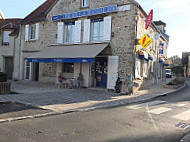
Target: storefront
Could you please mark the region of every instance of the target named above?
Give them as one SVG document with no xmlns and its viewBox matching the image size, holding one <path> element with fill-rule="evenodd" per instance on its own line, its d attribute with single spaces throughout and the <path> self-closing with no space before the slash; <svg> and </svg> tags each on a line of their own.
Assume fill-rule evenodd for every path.
<svg viewBox="0 0 190 142">
<path fill-rule="evenodd" d="M 48 64 L 48 63 L 57 65 L 56 66 L 56 70 L 55 75 L 56 76 L 61 72 L 65 78 L 77 78 L 79 73 L 82 73 L 84 78 L 84 84 L 83 82 L 84 87 L 97 86 L 97 87 L 110 88 L 110 83 L 108 83 L 108 78 L 113 78 L 113 73 L 115 77 L 115 80 L 111 83 L 113 84 L 114 81 L 114 84 L 117 77 L 118 67 L 118 63 L 115 64 L 113 58 L 114 56 L 110 56 L 110 49 L 109 44 L 105 43 L 103 44 L 92 44 L 74 45 L 70 45 L 54 46 L 48 47 L 37 53 L 35 53 L 28 58 L 27 61 L 30 64 L 38 63 L 43 64 Z M 110 73 L 108 73 L 108 61 L 109 63 Z M 115 67 L 115 69 L 110 69 L 111 65 Z M 111 85 L 112 87 L 113 89 L 114 85 Z M 116 61 L 118 62 L 118 57 Z"/>
</svg>

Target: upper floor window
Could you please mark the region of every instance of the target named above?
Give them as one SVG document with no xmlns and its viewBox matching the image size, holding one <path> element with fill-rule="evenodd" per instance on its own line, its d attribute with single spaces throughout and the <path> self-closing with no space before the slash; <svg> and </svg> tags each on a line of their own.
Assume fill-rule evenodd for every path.
<svg viewBox="0 0 190 142">
<path fill-rule="evenodd" d="M 75 22 L 68 22 L 70 23 L 65 23 L 65 42 L 68 43 L 74 43 L 75 31 Z"/>
<path fill-rule="evenodd" d="M 94 41 L 103 41 L 104 35 L 104 20 L 105 19 L 102 18 L 98 19 L 92 20 L 92 31 L 91 40 Z"/>
<path fill-rule="evenodd" d="M 85 7 L 89 7 L 89 0 L 82 0 L 81 4 L 83 4 L 80 6 Z"/>
<path fill-rule="evenodd" d="M 33 24 L 29 25 L 29 40 L 35 40 L 36 32 L 36 24 Z"/>
<path fill-rule="evenodd" d="M 25 41 L 34 41 L 39 39 L 39 32 L 40 24 L 39 23 L 35 23 L 35 24 L 26 25 L 25 28 Z"/>
<path fill-rule="evenodd" d="M 3 31 L 3 40 L 2 45 L 4 46 L 8 46 L 10 42 L 10 40 L 9 33 L 10 35 L 11 31 Z"/>
</svg>

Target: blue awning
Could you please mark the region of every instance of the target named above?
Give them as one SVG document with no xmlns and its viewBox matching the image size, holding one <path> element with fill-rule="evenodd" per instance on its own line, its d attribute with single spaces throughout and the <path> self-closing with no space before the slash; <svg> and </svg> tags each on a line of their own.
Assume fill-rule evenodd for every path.
<svg viewBox="0 0 190 142">
<path fill-rule="evenodd" d="M 56 45 L 42 49 L 40 52 L 34 53 L 29 57 L 28 58 L 28 62 L 40 62 L 59 63 L 93 63 L 95 59 L 95 57 L 105 49 L 108 45 L 108 43 L 104 43 L 100 44 L 87 44 L 69 45 Z"/>
<path fill-rule="evenodd" d="M 32 59 L 34 58 L 28 58 L 28 60 L 26 61 L 31 62 L 41 62 L 56 63 L 94 63 L 94 58 L 38 58 Z"/>
</svg>

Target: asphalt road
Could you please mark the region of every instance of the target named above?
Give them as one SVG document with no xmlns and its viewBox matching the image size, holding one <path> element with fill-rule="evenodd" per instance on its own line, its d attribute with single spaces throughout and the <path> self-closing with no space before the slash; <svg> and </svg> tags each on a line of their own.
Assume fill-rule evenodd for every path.
<svg viewBox="0 0 190 142">
<path fill-rule="evenodd" d="M 32 119 L 7 123 L 0 124 L 0 141 L 3 142 L 175 142 L 179 141 L 182 136 L 190 130 L 188 124 L 190 124 L 190 118 L 189 114 L 190 108 L 190 81 L 187 79 L 187 86 L 182 90 L 178 92 L 171 94 L 167 96 L 161 97 L 151 100 L 147 102 L 141 102 L 137 104 L 132 104 L 120 107 L 114 108 L 104 109 L 86 112 L 71 113 L 60 115 L 42 118 Z"/>
</svg>

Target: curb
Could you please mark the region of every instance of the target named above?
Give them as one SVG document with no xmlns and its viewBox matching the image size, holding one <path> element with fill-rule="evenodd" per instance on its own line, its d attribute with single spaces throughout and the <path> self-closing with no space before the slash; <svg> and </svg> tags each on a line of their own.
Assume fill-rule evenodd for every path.
<svg viewBox="0 0 190 142">
<path fill-rule="evenodd" d="M 118 105 L 116 102 L 116 104 L 108 105 L 93 107 L 74 109 L 65 111 L 57 112 L 56 111 L 42 114 L 31 115 L 19 117 L 11 118 L 0 119 L 0 123 L 2 123 L 16 121 L 35 118 L 40 118 L 44 117 L 57 115 L 69 113 L 75 112 L 79 112 L 90 111 L 98 109 L 109 108 L 117 107 L 126 105 L 127 104 L 136 103 L 138 102 L 151 100 L 158 97 L 167 95 L 178 91 L 183 89 L 186 85 L 185 83 L 183 86 L 179 88 L 162 94 L 158 94 L 152 97 L 146 99 L 146 98 L 144 99 L 128 102 L 119 101 Z M 1 103 L 6 103 L 17 104 L 26 106 L 37 107 L 35 108 L 44 109 L 42 108 L 38 105 L 33 104 L 29 103 L 24 103 L 20 101 L 6 101 L 8 102 L 3 102 Z M 136 97 L 135 97 L 133 98 L 138 98 Z"/>
</svg>

